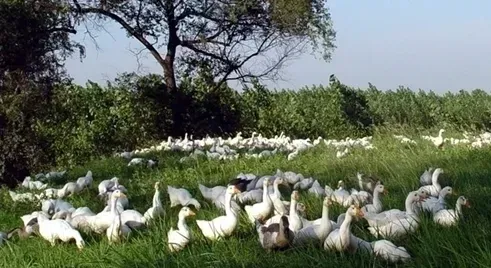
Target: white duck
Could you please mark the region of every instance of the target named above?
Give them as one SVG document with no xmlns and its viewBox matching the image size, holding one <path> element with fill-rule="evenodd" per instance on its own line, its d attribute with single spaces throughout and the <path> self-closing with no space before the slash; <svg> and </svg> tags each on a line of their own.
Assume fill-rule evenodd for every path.
<svg viewBox="0 0 491 268">
<path fill-rule="evenodd" d="M 439 193 L 440 192 L 442 188 L 438 181 L 438 179 L 439 175 L 444 173 L 443 169 L 441 168 L 436 168 L 432 175 L 432 185 L 426 185 L 419 188 L 426 191 L 432 196 L 438 197 Z"/>
<path fill-rule="evenodd" d="M 455 210 L 453 209 L 444 209 L 439 211 L 434 214 L 433 218 L 434 222 L 443 226 L 453 226 L 457 224 L 459 220 L 463 215 L 462 210 L 462 206 L 470 207 L 470 203 L 464 196 L 460 196 L 457 201 Z"/>
<path fill-rule="evenodd" d="M 21 185 L 25 188 L 32 190 L 41 190 L 45 189 L 48 185 L 43 183 L 39 181 L 31 181 L 31 177 L 30 176 L 26 176 Z"/>
<path fill-rule="evenodd" d="M 283 202 L 280 190 L 279 189 L 279 185 L 287 185 L 287 184 L 286 180 L 281 177 L 277 177 L 273 183 L 274 193 L 269 195 L 270 198 L 273 203 L 274 211 L 274 215 L 286 215 L 288 214 L 288 210 Z"/>
<path fill-rule="evenodd" d="M 427 185 L 431 185 L 432 183 L 432 175 L 435 169 L 433 167 L 429 167 L 428 169 L 424 171 L 422 175 L 420 177 L 420 185 L 422 186 Z"/>
<path fill-rule="evenodd" d="M 127 166 L 129 167 L 130 166 L 142 165 L 145 161 L 145 159 L 141 158 L 132 158 L 129 162 Z"/>
<path fill-rule="evenodd" d="M 261 189 L 252 189 L 252 190 L 244 192 L 240 192 L 242 193 L 236 195 L 235 198 L 238 202 L 238 203 L 242 204 L 253 203 L 251 204 L 259 203 L 263 201 L 263 190 Z"/>
<path fill-rule="evenodd" d="M 88 187 L 92 184 L 93 180 L 92 172 L 89 170 L 86 174 L 85 176 L 81 177 L 78 178 L 76 182 L 82 188 Z"/>
<path fill-rule="evenodd" d="M 46 213 L 50 215 L 52 215 L 60 211 L 68 211 L 73 208 L 73 205 L 61 199 L 50 199 L 42 201 L 41 206 L 41 210 Z"/>
<path fill-rule="evenodd" d="M 71 217 L 71 215 L 69 215 L 71 219 L 69 220 L 71 225 L 75 228 L 80 229 L 87 231 L 92 231 L 101 234 L 109 228 L 113 222 L 114 218 L 114 213 L 111 211 L 105 211 L 99 213 L 95 215 L 79 215 L 75 217 Z M 116 207 L 117 203 L 117 198 L 111 198 L 111 207 Z M 121 191 L 117 190 L 112 193 L 112 195 L 117 195 L 121 194 Z"/>
<path fill-rule="evenodd" d="M 261 203 L 257 203 L 253 205 L 246 205 L 244 208 L 248 216 L 249 220 L 252 224 L 256 224 L 255 223 L 256 218 L 260 223 L 262 223 L 272 214 L 273 208 L 273 203 L 268 193 L 269 178 L 266 177 L 263 181 L 263 200 Z"/>
<path fill-rule="evenodd" d="M 223 186 L 217 186 L 210 188 L 207 187 L 201 184 L 198 184 L 198 187 L 204 199 L 212 202 L 215 200 L 226 191 L 227 187 Z"/>
<path fill-rule="evenodd" d="M 201 206 L 199 202 L 195 199 L 192 196 L 189 192 L 189 191 L 183 188 L 175 188 L 171 186 L 167 186 L 167 191 L 171 202 L 170 207 L 174 207 L 178 205 L 185 206 L 193 205 L 197 210 L 199 210 Z"/>
<path fill-rule="evenodd" d="M 323 187 L 322 187 L 318 181 L 319 180 L 315 180 L 311 187 L 309 188 L 308 192 L 318 197 L 324 197 L 326 194 Z"/>
<path fill-rule="evenodd" d="M 119 198 L 126 197 L 125 194 L 118 190 L 111 195 L 111 199 L 116 199 L 116 202 L 112 202 L 111 215 L 112 213 L 113 220 L 111 224 L 106 231 L 106 235 L 110 244 L 115 243 L 120 243 L 123 238 L 128 236 L 131 232 L 131 229 L 127 225 L 122 223 L 120 212 L 116 208 L 117 199 Z"/>
<path fill-rule="evenodd" d="M 400 261 L 403 262 L 409 261 L 411 257 L 405 248 L 400 246 L 398 247 L 391 242 L 387 240 L 379 240 L 371 243 L 373 250 L 374 254 L 379 257 L 390 262 L 395 263 Z"/>
<path fill-rule="evenodd" d="M 405 248 L 400 246 L 398 247 L 390 241 L 386 240 L 379 240 L 371 242 L 368 242 L 353 235 L 351 235 L 351 243 L 356 244 L 357 249 L 363 250 L 380 258 L 392 263 L 403 262 L 409 261 L 411 257 Z"/>
<path fill-rule="evenodd" d="M 338 188 L 332 192 L 331 199 L 332 201 L 337 203 L 343 206 L 349 206 L 349 205 L 352 201 L 352 199 L 349 192 L 343 188 L 346 186 L 345 185 L 344 181 L 340 180 L 338 182 Z"/>
<path fill-rule="evenodd" d="M 321 222 L 319 225 L 311 225 L 307 227 L 302 228 L 295 234 L 293 242 L 293 246 L 300 246 L 305 245 L 311 243 L 317 243 L 322 244 L 325 240 L 333 228 L 331 221 L 329 218 L 329 208 L 332 204 L 332 201 L 327 197 L 325 197 L 323 202 Z"/>
<path fill-rule="evenodd" d="M 237 225 L 238 220 L 237 215 L 233 212 L 231 208 L 231 204 L 232 196 L 240 192 L 234 185 L 227 186 L 225 197 L 225 216 L 220 216 L 210 221 L 201 220 L 197 220 L 196 222 L 199 228 L 205 237 L 213 241 L 221 238 L 230 236 L 235 229 Z"/>
<path fill-rule="evenodd" d="M 63 198 L 67 196 L 71 196 L 82 191 L 84 188 L 85 187 L 80 184 L 79 184 L 76 182 L 69 182 L 65 184 L 63 188 L 59 189 L 57 193 L 58 198 Z"/>
<path fill-rule="evenodd" d="M 144 217 L 147 219 L 152 220 L 158 217 L 166 215 L 162 205 L 160 198 L 160 192 L 159 187 L 160 183 L 157 181 L 154 186 L 155 190 L 155 192 L 152 201 L 152 207 L 151 207 L 144 213 Z"/>
<path fill-rule="evenodd" d="M 380 198 L 380 194 L 382 194 L 386 195 L 388 192 L 383 184 L 377 184 L 373 191 L 373 202 L 372 204 L 368 204 L 366 205 L 361 208 L 364 213 L 379 213 L 383 210 L 383 205 Z"/>
<path fill-rule="evenodd" d="M 313 185 L 314 181 L 314 179 L 312 178 L 306 178 L 301 180 L 295 184 L 294 183 L 293 189 L 298 190 L 307 190 Z"/>
<path fill-rule="evenodd" d="M 359 172 L 357 172 L 357 174 L 358 186 L 361 191 L 364 191 L 373 192 L 374 189 L 377 184 L 372 178 L 368 178 L 364 179 L 363 174 Z"/>
<path fill-rule="evenodd" d="M 68 242 L 71 240 L 75 240 L 77 246 L 80 251 L 85 247 L 85 243 L 79 232 L 70 225 L 67 221 L 59 219 L 49 220 L 44 214 L 38 214 L 37 221 L 39 225 L 39 233 L 41 237 L 50 242 L 52 246 L 55 246 L 57 240 L 60 240 L 64 242 Z"/>
<path fill-rule="evenodd" d="M 351 240 L 351 235 L 350 228 L 353 218 L 358 217 L 363 217 L 364 215 L 360 208 L 354 205 L 352 205 L 347 209 L 344 220 L 339 229 L 333 230 L 328 236 L 324 242 L 324 250 L 333 250 L 341 252 L 346 251 L 352 251 L 350 252 L 356 251 L 356 246 L 352 245 Z"/>
<path fill-rule="evenodd" d="M 369 220 L 369 225 L 372 225 L 368 229 L 372 235 L 376 237 L 380 236 L 384 238 L 390 237 L 394 238 L 400 236 L 413 232 L 418 228 L 419 224 L 419 217 L 417 213 L 413 209 L 413 203 L 423 201 L 427 196 L 425 192 L 423 196 L 419 191 L 412 191 L 406 200 L 406 211 L 391 210 L 377 214 L 378 216 Z"/>
<path fill-rule="evenodd" d="M 186 218 L 196 214 L 188 207 L 185 206 L 181 208 L 178 217 L 177 230 L 171 227 L 167 234 L 168 240 L 168 247 L 171 252 L 176 252 L 182 250 L 190 241 L 192 239 L 191 232 L 186 222 Z"/>
<path fill-rule="evenodd" d="M 290 209 L 289 214 L 287 217 L 289 224 L 288 228 L 294 233 L 297 233 L 303 227 L 303 223 L 302 219 L 303 219 L 299 214 L 299 208 L 305 209 L 305 206 L 302 204 L 301 206 L 299 202 L 298 203 L 299 197 L 298 191 L 294 190 L 291 194 Z M 280 223 L 282 215 L 275 215 L 266 221 L 265 226 L 268 226 L 272 224 L 276 224 Z"/>
<path fill-rule="evenodd" d="M 434 214 L 438 211 L 445 209 L 446 209 L 446 205 L 445 198 L 449 195 L 454 195 L 452 187 L 448 186 L 445 186 L 440 192 L 438 198 L 432 196 L 420 203 L 417 203 L 417 209 L 422 209 L 423 211 L 427 211 L 432 213 L 433 214 Z"/>
<path fill-rule="evenodd" d="M 439 131 L 439 135 L 436 137 L 432 137 L 432 141 L 435 146 L 439 148 L 442 148 L 444 144 L 444 141 L 443 134 L 445 131 L 444 129 L 440 129 Z"/>
<path fill-rule="evenodd" d="M 115 184 L 118 179 L 117 177 L 114 177 L 109 180 L 104 180 L 100 182 L 98 186 L 99 196 L 103 196 L 114 187 Z"/>
<path fill-rule="evenodd" d="M 413 203 L 420 202 L 424 200 L 428 196 L 421 194 L 425 191 L 420 190 L 418 191 L 413 191 L 408 194 L 405 200 L 405 212 L 398 209 L 392 209 L 378 213 L 366 213 L 364 217 L 367 221 L 370 227 L 375 227 L 384 225 L 392 221 L 406 218 L 411 217 L 417 217 L 417 213 L 414 209 Z"/>
</svg>

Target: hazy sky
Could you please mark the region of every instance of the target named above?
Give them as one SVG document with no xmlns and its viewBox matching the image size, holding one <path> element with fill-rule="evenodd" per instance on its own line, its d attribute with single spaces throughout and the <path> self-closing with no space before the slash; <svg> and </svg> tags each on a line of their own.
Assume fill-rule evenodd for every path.
<svg viewBox="0 0 491 268">
<path fill-rule="evenodd" d="M 401 85 L 416 89 L 432 90 L 441 92 L 480 88 L 487 91 L 491 89 L 491 16 L 491 0 L 458 1 L 454 0 L 377 0 L 371 1 L 349 0 L 334 0 L 328 2 L 337 34 L 336 48 L 331 62 L 327 63 L 308 54 L 293 62 L 284 71 L 283 76 L 289 79 L 268 86 L 279 88 L 299 88 L 306 85 L 319 84 L 327 84 L 329 75 L 333 73 L 344 83 L 352 86 L 366 88 L 369 82 L 381 89 L 393 89 Z M 138 42 L 127 38 L 125 32 L 116 25 L 110 24 L 106 29 L 111 33 L 99 32 L 97 38 L 100 51 L 96 50 L 91 40 L 80 30 L 76 40 L 85 40 L 88 55 L 81 63 L 77 56 L 67 62 L 67 68 L 78 83 L 85 83 L 88 79 L 99 82 L 114 78 L 118 73 L 136 71 L 137 65 L 135 56 L 128 50 L 141 48 Z M 163 72 L 149 54 L 143 61 L 143 72 Z"/>
</svg>

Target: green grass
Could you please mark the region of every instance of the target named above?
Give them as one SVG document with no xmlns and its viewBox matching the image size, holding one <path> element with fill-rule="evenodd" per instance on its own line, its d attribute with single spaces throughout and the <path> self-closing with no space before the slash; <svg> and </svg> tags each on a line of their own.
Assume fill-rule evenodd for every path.
<svg viewBox="0 0 491 268">
<path fill-rule="evenodd" d="M 94 211 L 99 211 L 104 207 L 97 198 L 97 184 L 102 180 L 117 176 L 127 188 L 131 206 L 143 213 L 151 204 L 153 193 L 153 183 L 157 180 L 161 181 L 164 189 L 169 185 L 186 187 L 203 204 L 195 219 L 211 219 L 221 214 L 217 209 L 205 202 L 198 191 L 197 184 L 213 185 L 224 184 L 240 172 L 249 172 L 261 175 L 273 174 L 277 169 L 294 171 L 318 179 L 322 185 L 327 183 L 334 186 L 338 179 L 353 178 L 357 171 L 375 174 L 381 178 L 389 191 L 389 195 L 384 198 L 384 208 L 395 208 L 404 209 L 404 201 L 407 192 L 418 187 L 420 173 L 429 166 L 442 167 L 445 171 L 442 185 L 451 185 L 460 195 L 464 195 L 472 202 L 472 208 L 464 210 L 465 218 L 458 227 L 444 228 L 436 225 L 425 215 L 418 231 L 401 239 L 392 241 L 397 245 L 406 247 L 413 258 L 405 267 L 491 267 L 491 206 L 488 200 L 491 192 L 491 149 L 472 150 L 465 147 L 448 147 L 441 151 L 418 139 L 419 144 L 415 146 L 406 146 L 389 136 L 374 136 L 374 144 L 377 148 L 371 151 L 355 150 L 345 159 L 336 159 L 334 150 L 322 146 L 302 154 L 293 161 L 287 161 L 285 155 L 259 160 L 242 158 L 235 161 L 220 162 L 203 160 L 196 163 L 179 163 L 179 159 L 183 154 L 164 152 L 154 155 L 160 159 L 161 166 L 157 169 L 128 168 L 124 159 L 110 158 L 91 162 L 68 172 L 67 180 L 74 180 L 90 169 L 94 175 L 94 183 L 91 188 L 72 198 L 66 199 L 75 206 L 88 206 Z M 110 246 L 105 235 L 83 235 L 87 245 L 83 252 L 78 252 L 74 244 L 59 244 L 52 248 L 48 242 L 36 236 L 25 240 L 14 239 L 0 248 L 0 267 L 321 267 L 332 266 L 355 267 L 387 267 L 384 261 L 359 253 L 351 255 L 325 251 L 321 248 L 290 249 L 283 252 L 266 253 L 260 246 L 255 232 L 243 213 L 238 227 L 233 236 L 223 241 L 212 243 L 204 239 L 192 218 L 188 221 L 195 238 L 181 253 L 172 254 L 167 250 L 166 235 L 169 228 L 176 225 L 179 208 L 168 208 L 168 197 L 164 191 L 161 199 L 166 209 L 166 216 L 149 229 L 136 233 L 124 244 Z M 20 216 L 40 209 L 34 205 L 12 203 L 5 188 L 0 193 L 0 230 L 4 231 L 22 224 Z M 315 219 L 321 216 L 321 200 L 301 192 L 301 201 L 307 204 L 309 219 Z M 352 225 L 352 232 L 369 241 L 376 240 L 365 230 L 367 223 L 361 220 Z M 335 219 L 340 212 L 340 207 L 331 210 L 331 219 Z M 450 197 L 449 204 L 453 207 L 457 197 Z M 352 180 L 347 186 L 354 186 Z"/>
</svg>

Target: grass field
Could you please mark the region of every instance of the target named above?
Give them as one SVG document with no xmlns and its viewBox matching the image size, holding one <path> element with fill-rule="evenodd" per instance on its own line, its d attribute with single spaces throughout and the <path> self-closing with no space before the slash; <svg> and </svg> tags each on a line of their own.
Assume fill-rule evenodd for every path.
<svg viewBox="0 0 491 268">
<path fill-rule="evenodd" d="M 127 167 L 125 159 L 111 158 L 95 161 L 68 171 L 67 181 L 72 181 L 92 169 L 94 180 L 92 187 L 79 195 L 65 199 L 75 206 L 88 206 L 94 211 L 100 211 L 104 206 L 97 198 L 97 184 L 102 180 L 117 176 L 128 189 L 129 204 L 142 213 L 151 205 L 154 181 L 161 181 L 164 189 L 169 185 L 186 187 L 203 204 L 194 219 L 212 219 L 222 213 L 203 200 L 196 184 L 200 183 L 210 186 L 227 183 L 229 179 L 241 172 L 254 173 L 260 175 L 273 175 L 277 169 L 293 171 L 318 179 L 322 185 L 327 183 L 333 187 L 338 180 L 354 177 L 357 171 L 374 174 L 381 178 L 390 193 L 383 199 L 384 209 L 393 208 L 404 209 L 405 194 L 419 186 L 419 177 L 423 170 L 430 166 L 443 168 L 442 185 L 451 185 L 459 195 L 466 195 L 473 207 L 464 210 L 465 218 L 458 227 L 446 228 L 435 225 L 428 216 L 423 216 L 419 231 L 402 239 L 392 241 L 397 245 L 406 247 L 412 256 L 412 260 L 401 267 L 491 267 L 491 205 L 489 201 L 491 194 L 491 150 L 486 148 L 480 149 L 471 149 L 465 146 L 448 146 L 442 151 L 435 148 L 432 144 L 417 139 L 418 145 L 410 146 L 404 145 L 389 135 L 375 135 L 373 140 L 376 150 L 355 150 L 347 158 L 337 159 L 334 150 L 321 146 L 301 154 L 290 162 L 283 155 L 265 159 L 243 159 L 222 162 L 205 160 L 195 163 L 180 163 L 179 159 L 185 154 L 166 152 L 154 154 L 161 161 L 158 169 L 152 169 Z M 0 248 L 0 267 L 329 267 L 335 266 L 352 267 L 387 267 L 385 262 L 370 256 L 358 253 L 353 255 L 328 252 L 321 248 L 290 249 L 283 252 L 265 253 L 257 240 L 257 234 L 243 212 L 234 236 L 219 242 L 212 243 L 204 240 L 192 217 L 188 221 L 195 239 L 180 253 L 172 254 L 167 250 L 166 235 L 170 227 L 176 225 L 179 208 L 166 207 L 169 203 L 167 194 L 163 190 L 162 201 L 166 210 L 166 216 L 149 229 L 133 234 L 129 241 L 120 245 L 110 246 L 105 235 L 95 236 L 83 234 L 87 247 L 80 253 L 74 244 L 59 244 L 52 248 L 48 242 L 38 237 L 32 237 L 25 240 L 13 239 Z M 33 205 L 13 204 L 6 189 L 0 191 L 0 230 L 5 231 L 22 224 L 20 216 L 40 209 Z M 312 220 L 321 217 L 321 200 L 301 192 L 300 200 L 308 206 L 307 217 Z M 366 229 L 367 224 L 363 219 L 352 224 L 352 232 L 369 242 L 375 240 Z M 330 218 L 335 219 L 342 210 L 337 207 L 330 212 Z M 449 206 L 454 207 L 457 196 L 448 198 Z"/>
</svg>

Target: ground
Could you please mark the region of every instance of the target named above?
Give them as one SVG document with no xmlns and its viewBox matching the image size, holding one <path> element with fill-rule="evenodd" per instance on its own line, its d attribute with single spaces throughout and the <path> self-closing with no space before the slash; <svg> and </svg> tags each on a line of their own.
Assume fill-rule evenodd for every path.
<svg viewBox="0 0 491 268">
<path fill-rule="evenodd" d="M 464 146 L 448 146 L 443 150 L 436 149 L 431 143 L 417 139 L 418 145 L 404 145 L 389 135 L 374 135 L 374 150 L 354 150 L 347 158 L 337 159 L 334 150 L 322 146 L 301 154 L 292 161 L 287 161 L 285 154 L 265 159 L 242 159 L 222 162 L 203 160 L 196 163 L 178 163 L 183 154 L 164 152 L 155 155 L 160 161 L 160 167 L 156 169 L 127 167 L 124 158 L 110 158 L 94 161 L 68 171 L 67 180 L 72 181 L 92 169 L 94 180 L 92 187 L 77 196 L 66 199 L 75 206 L 87 206 L 99 212 L 104 206 L 97 198 L 97 184 L 102 180 L 117 176 L 128 189 L 128 196 L 133 207 L 142 213 L 151 205 L 154 181 L 161 181 L 163 190 L 169 185 L 186 187 L 203 205 L 194 218 L 188 220 L 195 238 L 182 252 L 173 255 L 167 250 L 166 235 L 170 227 L 176 225 L 179 208 L 168 208 L 169 200 L 165 190 L 161 196 L 167 215 L 149 229 L 133 235 L 128 242 L 110 247 L 105 236 L 83 234 L 87 246 L 82 252 L 78 252 L 74 243 L 52 246 L 37 236 L 24 240 L 14 239 L 0 248 L 0 267 L 205 267 L 320 267 L 333 266 L 356 267 L 387 267 L 385 262 L 363 254 L 350 255 L 325 251 L 321 248 L 291 249 L 283 252 L 267 253 L 262 249 L 257 239 L 257 234 L 243 212 L 234 236 L 223 241 L 213 243 L 205 241 L 195 223 L 195 219 L 212 219 L 222 213 L 204 201 L 197 187 L 198 183 L 212 186 L 224 183 L 241 172 L 263 175 L 275 174 L 276 169 L 298 172 L 319 180 L 321 185 L 328 184 L 334 187 L 337 180 L 354 178 L 357 171 L 374 174 L 381 178 L 390 192 L 383 200 L 384 208 L 395 208 L 404 209 L 404 200 L 408 191 L 419 188 L 419 175 L 430 166 L 443 168 L 442 185 L 451 185 L 459 195 L 466 195 L 473 207 L 464 210 L 465 218 L 458 227 L 446 228 L 435 225 L 429 217 L 423 217 L 419 230 L 405 238 L 393 241 L 396 245 L 405 246 L 413 258 L 405 267 L 491 267 L 491 230 L 489 194 L 491 190 L 491 149 L 474 149 Z M 13 204 L 6 189 L 0 191 L 0 230 L 5 231 L 22 224 L 20 216 L 39 209 L 35 205 Z M 307 217 L 312 220 L 320 217 L 322 200 L 301 192 L 300 200 L 308 206 Z M 365 220 L 359 220 L 352 225 L 352 232 L 369 241 L 376 240 L 367 232 Z M 340 208 L 331 209 L 330 218 L 335 219 L 340 212 Z M 449 206 L 454 207 L 457 195 L 448 200 Z M 351 180 L 347 186 L 355 186 Z"/>
</svg>

